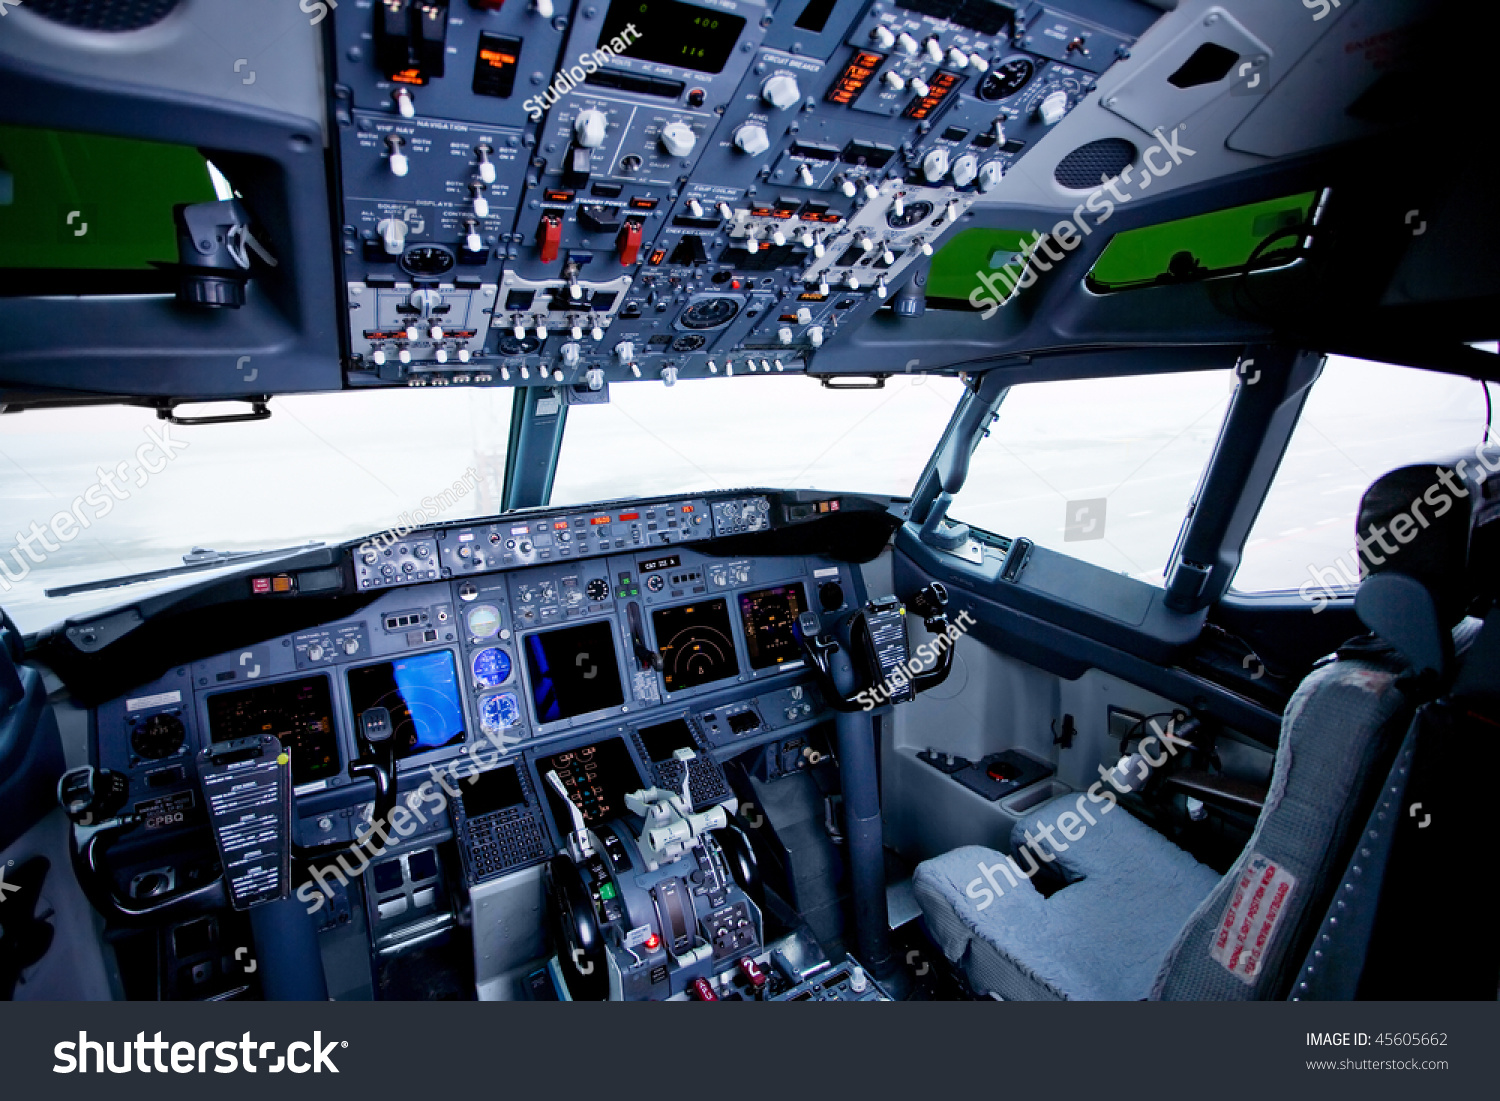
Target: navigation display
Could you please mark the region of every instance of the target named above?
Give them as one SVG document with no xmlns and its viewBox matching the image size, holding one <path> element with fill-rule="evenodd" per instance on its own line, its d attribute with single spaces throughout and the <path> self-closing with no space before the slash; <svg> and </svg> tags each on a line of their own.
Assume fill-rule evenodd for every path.
<svg viewBox="0 0 1500 1101">
<path fill-rule="evenodd" d="M 706 73 L 721 73 L 747 22 L 742 16 L 670 0 L 612 0 L 597 44 L 602 47 L 618 36 L 630 43 L 619 53 L 623 56 Z M 631 22 L 635 24 L 641 36 L 632 39 L 624 33 Z"/>
<path fill-rule="evenodd" d="M 803 656 L 797 626 L 798 618 L 807 608 L 803 584 L 795 583 L 740 594 L 739 602 L 751 668 L 758 670 L 788 662 L 801 660 Z"/>
<path fill-rule="evenodd" d="M 264 734 L 274 734 L 290 757 L 293 784 L 300 785 L 335 775 L 342 771 L 327 676 L 318 675 L 211 695 L 207 701 L 211 741 L 216 744 Z"/>
<path fill-rule="evenodd" d="M 454 657 L 447 651 L 438 651 L 350 669 L 347 678 L 356 731 L 362 730 L 361 716 L 369 708 L 382 707 L 390 712 L 391 739 L 397 759 L 462 742 L 466 734 Z"/>
<path fill-rule="evenodd" d="M 663 661 L 663 678 L 667 691 L 683 690 L 737 675 L 739 671 L 726 599 L 716 598 L 692 604 L 654 610 L 652 618 L 658 649 Z"/>
<path fill-rule="evenodd" d="M 595 825 L 624 812 L 624 796 L 645 786 L 622 738 L 613 737 L 594 744 L 540 758 L 535 762 L 556 824 L 563 835 L 573 831 L 571 816 L 547 778 L 548 771 L 556 771 L 575 806 L 579 808 L 587 825 Z"/>
<path fill-rule="evenodd" d="M 533 702 L 538 723 L 548 723 L 620 705 L 624 700 L 611 622 L 595 621 L 536 633 L 526 636 L 524 648 Z"/>
</svg>

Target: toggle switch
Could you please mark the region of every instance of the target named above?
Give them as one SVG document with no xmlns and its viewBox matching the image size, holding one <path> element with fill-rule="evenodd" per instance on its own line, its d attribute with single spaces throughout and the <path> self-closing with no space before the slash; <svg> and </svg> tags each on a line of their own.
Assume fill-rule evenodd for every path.
<svg viewBox="0 0 1500 1101">
<path fill-rule="evenodd" d="M 544 213 L 538 225 L 537 238 L 541 262 L 548 263 L 556 261 L 559 255 L 562 227 L 561 215 Z"/>
<path fill-rule="evenodd" d="M 389 151 L 388 160 L 389 168 L 392 174 L 398 177 L 405 177 L 409 170 L 409 162 L 407 156 L 400 151 L 406 142 L 398 135 L 392 134 L 387 136 L 385 140 Z"/>
<path fill-rule="evenodd" d="M 497 176 L 495 167 L 490 158 L 492 151 L 488 145 L 479 145 L 476 150 L 476 155 L 478 163 L 478 173 L 481 181 L 487 184 L 493 184 L 496 180 Z"/>
</svg>

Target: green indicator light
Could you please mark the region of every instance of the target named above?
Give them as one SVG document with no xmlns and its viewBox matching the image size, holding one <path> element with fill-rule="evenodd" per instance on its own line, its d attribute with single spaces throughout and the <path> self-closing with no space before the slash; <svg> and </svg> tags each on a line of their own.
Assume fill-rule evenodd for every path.
<svg viewBox="0 0 1500 1101">
<path fill-rule="evenodd" d="M 611 900 L 617 897 L 617 891 L 613 883 L 607 882 L 602 884 L 599 890 L 600 898 L 604 900 Z"/>
</svg>

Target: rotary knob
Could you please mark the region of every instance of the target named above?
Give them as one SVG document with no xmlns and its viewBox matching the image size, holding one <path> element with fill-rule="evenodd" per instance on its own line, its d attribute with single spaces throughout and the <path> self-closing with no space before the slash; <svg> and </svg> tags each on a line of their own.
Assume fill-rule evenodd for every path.
<svg viewBox="0 0 1500 1101">
<path fill-rule="evenodd" d="M 762 98 L 766 104 L 780 110 L 787 109 L 801 100 L 801 92 L 795 77 L 788 73 L 778 72 L 767 79 L 762 86 Z"/>
<path fill-rule="evenodd" d="M 696 135 L 689 125 L 681 122 L 672 122 L 663 128 L 660 138 L 662 147 L 669 155 L 682 158 L 691 155 L 696 143 Z"/>
<path fill-rule="evenodd" d="M 966 186 L 974 180 L 978 173 L 977 159 L 971 154 L 966 153 L 957 158 L 954 162 L 952 168 L 952 175 L 954 183 L 958 186 Z"/>
<path fill-rule="evenodd" d="M 585 148 L 596 148 L 604 142 L 606 135 L 608 122 L 607 117 L 603 112 L 596 109 L 586 109 L 577 116 L 574 126 L 575 137 L 578 144 Z"/>
<path fill-rule="evenodd" d="M 1038 108 L 1038 114 L 1044 125 L 1051 126 L 1056 125 L 1066 114 L 1069 106 L 1067 93 L 1059 89 L 1048 94 L 1041 102 Z"/>
<path fill-rule="evenodd" d="M 1000 161 L 990 161 L 979 167 L 978 174 L 979 189 L 983 192 L 989 192 L 999 185 L 1003 178 L 1003 167 Z"/>
<path fill-rule="evenodd" d="M 408 227 L 404 220 L 392 218 L 388 218 L 380 222 L 377 228 L 380 234 L 384 251 L 389 255 L 400 255 L 404 248 Z"/>
<path fill-rule="evenodd" d="M 766 152 L 770 146 L 769 138 L 764 127 L 758 124 L 748 123 L 739 127 L 734 133 L 733 141 L 736 147 L 749 156 L 758 156 Z"/>
<path fill-rule="evenodd" d="M 949 167 L 949 158 L 947 150 L 942 148 L 937 148 L 929 152 L 923 160 L 922 167 L 924 178 L 931 183 L 935 183 L 943 179 L 947 175 Z"/>
</svg>

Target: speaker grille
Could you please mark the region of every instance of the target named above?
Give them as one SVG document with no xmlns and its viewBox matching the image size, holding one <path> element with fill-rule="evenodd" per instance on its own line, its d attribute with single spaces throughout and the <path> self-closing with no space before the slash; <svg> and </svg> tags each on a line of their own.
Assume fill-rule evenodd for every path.
<svg viewBox="0 0 1500 1101">
<path fill-rule="evenodd" d="M 177 7 L 181 0 L 27 0 L 26 9 L 52 21 L 77 28 L 106 32 L 124 32 L 142 29 L 161 21 Z"/>
<path fill-rule="evenodd" d="M 1130 141 L 1119 138 L 1107 138 L 1088 143 L 1075 149 L 1060 161 L 1053 176 L 1060 186 L 1074 190 L 1093 190 L 1101 184 L 1101 178 L 1113 178 L 1136 159 L 1137 149 Z"/>
</svg>

